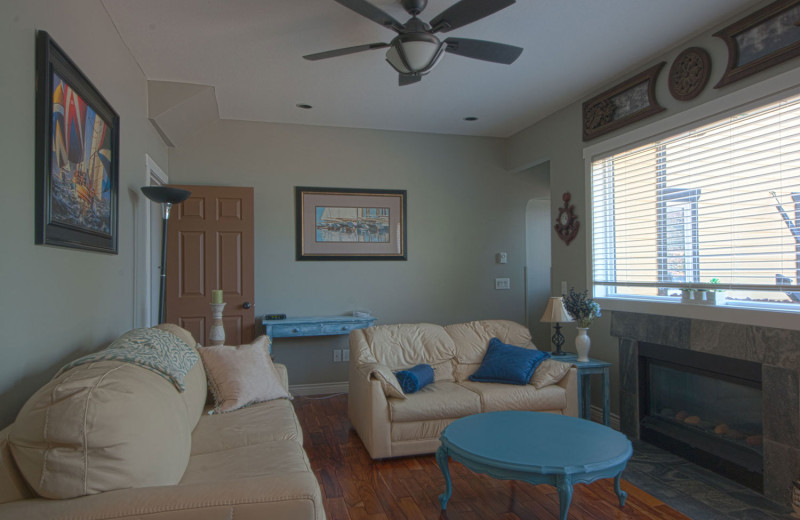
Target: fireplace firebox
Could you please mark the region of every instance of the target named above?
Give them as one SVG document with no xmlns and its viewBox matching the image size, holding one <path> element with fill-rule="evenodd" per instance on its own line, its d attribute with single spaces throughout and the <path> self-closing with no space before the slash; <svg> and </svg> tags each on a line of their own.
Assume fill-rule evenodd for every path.
<svg viewBox="0 0 800 520">
<path fill-rule="evenodd" d="M 761 365 L 757 363 L 687 350 L 639 342 L 639 378 L 640 438 L 684 457 L 758 491 L 763 492 L 763 438 Z"/>
</svg>

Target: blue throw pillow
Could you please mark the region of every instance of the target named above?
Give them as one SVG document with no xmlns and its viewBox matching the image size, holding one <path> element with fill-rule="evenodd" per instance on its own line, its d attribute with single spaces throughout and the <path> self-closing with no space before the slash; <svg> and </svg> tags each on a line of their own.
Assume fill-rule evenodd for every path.
<svg viewBox="0 0 800 520">
<path fill-rule="evenodd" d="M 492 338 L 489 343 L 487 351 L 479 368 L 469 379 L 476 382 L 488 382 L 523 385 L 528 384 L 535 370 L 542 361 L 550 357 L 550 353 L 504 344 L 497 338 Z"/>
<path fill-rule="evenodd" d="M 431 366 L 426 364 L 421 364 L 406 370 L 396 372 L 395 375 L 404 393 L 408 394 L 416 392 L 428 384 L 432 383 L 434 379 L 434 372 Z"/>
</svg>

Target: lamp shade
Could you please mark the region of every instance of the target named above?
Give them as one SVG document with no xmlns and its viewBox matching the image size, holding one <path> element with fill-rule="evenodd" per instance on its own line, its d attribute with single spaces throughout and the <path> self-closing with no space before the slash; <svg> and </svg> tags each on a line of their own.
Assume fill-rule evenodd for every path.
<svg viewBox="0 0 800 520">
<path fill-rule="evenodd" d="M 430 71 L 438 62 L 441 57 L 446 46 L 433 35 L 421 33 L 412 33 L 398 36 L 392 41 L 386 56 L 387 61 L 396 71 L 402 74 L 424 74 Z"/>
<path fill-rule="evenodd" d="M 550 297 L 544 313 L 540 321 L 550 323 L 565 323 L 574 321 L 571 315 L 567 311 L 564 305 L 562 297 Z"/>
<path fill-rule="evenodd" d="M 141 188 L 141 190 L 146 197 L 152 201 L 158 203 L 166 203 L 175 204 L 185 201 L 191 194 L 191 192 L 182 189 L 164 186 L 146 186 Z"/>
</svg>

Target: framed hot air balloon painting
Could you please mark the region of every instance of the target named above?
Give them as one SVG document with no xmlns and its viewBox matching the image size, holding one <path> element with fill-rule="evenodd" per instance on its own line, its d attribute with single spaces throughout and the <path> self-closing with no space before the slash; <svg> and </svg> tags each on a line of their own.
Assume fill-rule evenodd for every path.
<svg viewBox="0 0 800 520">
<path fill-rule="evenodd" d="M 67 247 L 117 254 L 118 242 L 119 116 L 89 80 L 45 31 L 37 31 L 36 120 L 36 208 L 35 243 Z"/>
</svg>

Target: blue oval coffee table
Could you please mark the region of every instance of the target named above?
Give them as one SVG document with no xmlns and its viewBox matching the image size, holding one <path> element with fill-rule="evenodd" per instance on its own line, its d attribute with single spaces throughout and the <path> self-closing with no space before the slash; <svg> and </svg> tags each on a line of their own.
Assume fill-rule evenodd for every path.
<svg viewBox="0 0 800 520">
<path fill-rule="evenodd" d="M 486 474 L 494 478 L 519 480 L 535 484 L 549 484 L 557 487 L 560 503 L 560 520 L 566 520 L 573 492 L 573 485 L 577 483 L 589 483 L 602 478 L 615 478 L 614 487 L 622 507 L 628 494 L 620 488 L 621 474 L 633 452 L 631 443 L 624 435 L 607 427 L 587 420 L 541 412 L 502 411 L 478 414 L 459 419 L 447 426 L 440 437 L 441 445 L 436 454 L 436 460 L 445 478 L 446 490 L 439 498 L 443 511 L 452 493 L 452 486 L 448 462 L 449 458 L 461 463 L 474 472 Z"/>
</svg>

